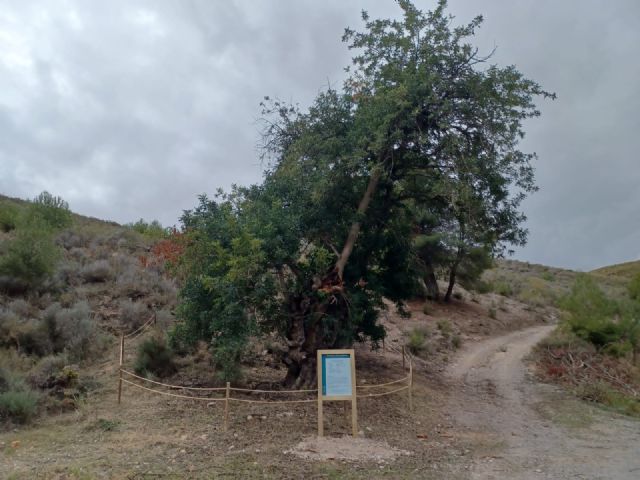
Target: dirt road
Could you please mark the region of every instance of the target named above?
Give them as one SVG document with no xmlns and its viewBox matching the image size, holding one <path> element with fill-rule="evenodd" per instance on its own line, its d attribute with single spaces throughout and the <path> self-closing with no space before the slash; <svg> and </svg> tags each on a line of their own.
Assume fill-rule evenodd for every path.
<svg viewBox="0 0 640 480">
<path fill-rule="evenodd" d="M 471 450 L 474 460 L 470 468 L 470 479 L 623 479 L 636 480 L 640 478 L 640 422 L 610 413 L 575 400 L 555 387 L 533 381 L 523 361 L 533 345 L 550 333 L 554 326 L 538 326 L 474 344 L 462 352 L 455 363 L 448 369 L 448 377 L 453 384 L 448 415 L 452 426 Z"/>
</svg>

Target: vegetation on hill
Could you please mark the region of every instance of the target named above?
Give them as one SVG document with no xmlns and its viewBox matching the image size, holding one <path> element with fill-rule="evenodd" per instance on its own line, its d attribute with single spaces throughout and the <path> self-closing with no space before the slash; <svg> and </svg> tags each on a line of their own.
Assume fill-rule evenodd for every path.
<svg viewBox="0 0 640 480">
<path fill-rule="evenodd" d="M 114 343 L 113 333 L 132 331 L 148 319 L 153 311 L 165 322 L 172 317 L 170 311 L 176 304 L 176 288 L 173 281 L 164 275 L 164 259 L 152 260 L 155 256 L 153 245 L 159 238 L 157 224 L 140 221 L 133 225 L 124 227 L 72 214 L 63 199 L 44 192 L 30 202 L 0 197 L 0 419 L 9 423 L 25 422 L 44 411 L 54 412 L 71 408 L 97 385 L 85 372 L 95 362 L 103 359 L 106 347 Z"/>
<path fill-rule="evenodd" d="M 579 274 L 568 293 L 559 298 L 558 304 L 562 311 L 561 321 L 557 330 L 537 347 L 536 358 L 541 373 L 546 379 L 567 385 L 582 398 L 604 404 L 628 414 L 640 416 L 640 297 L 636 295 L 636 284 L 640 284 L 640 274 L 629 281 L 627 294 L 616 297 L 608 294 L 597 284 L 603 277 L 596 275 Z"/>
</svg>

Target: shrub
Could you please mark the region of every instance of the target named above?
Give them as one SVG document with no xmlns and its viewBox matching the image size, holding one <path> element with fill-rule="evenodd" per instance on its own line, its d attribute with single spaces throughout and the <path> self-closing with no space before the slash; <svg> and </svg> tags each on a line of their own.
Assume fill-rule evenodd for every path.
<svg viewBox="0 0 640 480">
<path fill-rule="evenodd" d="M 35 414 L 37 409 L 38 399 L 37 393 L 28 389 L 23 390 L 11 390 L 0 393 L 0 418 L 6 418 L 18 423 L 27 423 Z"/>
<path fill-rule="evenodd" d="M 522 287 L 518 295 L 518 299 L 522 302 L 537 307 L 543 307 L 549 305 L 555 305 L 557 299 L 553 290 L 545 280 L 535 277 L 529 277 L 526 282 Z"/>
<path fill-rule="evenodd" d="M 122 300 L 120 303 L 120 322 L 124 329 L 128 329 L 133 330 L 139 327 L 147 321 L 150 317 L 152 312 L 148 309 L 146 304 L 141 302 L 136 302 L 129 300 Z"/>
<path fill-rule="evenodd" d="M 409 332 L 406 346 L 412 354 L 417 355 L 425 349 L 425 343 L 428 336 L 428 331 L 423 328 L 414 328 Z"/>
<path fill-rule="evenodd" d="M 85 266 L 80 269 L 80 275 L 85 282 L 95 283 L 109 281 L 113 276 L 113 272 L 109 263 L 107 260 L 98 260 Z"/>
<path fill-rule="evenodd" d="M 480 279 L 476 281 L 474 285 L 474 289 L 477 293 L 482 294 L 486 294 L 491 292 L 492 290 L 492 285 L 488 282 L 484 280 Z"/>
<path fill-rule="evenodd" d="M 0 202 L 0 231 L 5 232 L 9 232 L 17 228 L 19 217 L 19 210 L 16 206 L 6 202 Z"/>
<path fill-rule="evenodd" d="M 631 281 L 628 286 L 628 292 L 630 297 L 634 300 L 640 301 L 640 273 L 636 275 L 635 275 Z"/>
<path fill-rule="evenodd" d="M 68 359 L 66 355 L 62 354 L 58 354 L 56 355 L 49 355 L 42 358 L 32 369 L 27 378 L 30 385 L 37 388 L 50 388 L 55 385 L 56 379 L 65 366 L 68 364 Z"/>
<path fill-rule="evenodd" d="M 451 339 L 451 344 L 453 348 L 457 350 L 458 349 L 462 346 L 462 339 L 460 335 L 458 334 L 454 334 Z"/>
<path fill-rule="evenodd" d="M 133 230 L 150 239 L 155 240 L 162 239 L 167 237 L 167 230 L 163 228 L 159 221 L 155 220 L 149 223 L 144 220 L 145 219 L 141 219 L 136 222 L 126 225 Z"/>
<path fill-rule="evenodd" d="M 22 290 L 26 290 L 40 286 L 53 272 L 60 252 L 52 240 L 50 232 L 40 228 L 20 229 L 15 238 L 7 242 L 6 252 L 0 259 L 0 277 L 4 276 L 13 281 L 13 285 Z M 9 282 L 2 282 L 6 284 L 12 284 Z"/>
<path fill-rule="evenodd" d="M 67 202 L 60 197 L 51 195 L 48 191 L 44 191 L 37 196 L 29 207 L 28 216 L 34 219 L 42 220 L 51 227 L 55 229 L 61 229 L 70 226 L 72 222 L 72 216 Z"/>
<path fill-rule="evenodd" d="M 441 333 L 443 337 L 447 338 L 451 335 L 453 331 L 453 327 L 451 323 L 448 319 L 442 319 L 437 322 L 437 327 L 438 329 Z"/>
<path fill-rule="evenodd" d="M 152 337 L 144 341 L 139 346 L 134 368 L 135 372 L 145 376 L 153 374 L 159 377 L 168 376 L 176 372 L 176 367 L 173 361 L 173 352 L 168 346 L 164 337 Z"/>
<path fill-rule="evenodd" d="M 512 296 L 514 292 L 511 284 L 505 281 L 499 281 L 494 284 L 494 290 L 497 294 L 508 297 Z"/>
<path fill-rule="evenodd" d="M 57 302 L 46 309 L 43 315 L 43 326 L 53 347 L 53 352 L 57 353 L 66 352 L 71 360 L 83 360 L 87 358 L 94 352 L 102 347 L 96 322 L 91 316 L 91 311 L 87 301 L 81 301 L 68 308 L 62 308 Z"/>
</svg>

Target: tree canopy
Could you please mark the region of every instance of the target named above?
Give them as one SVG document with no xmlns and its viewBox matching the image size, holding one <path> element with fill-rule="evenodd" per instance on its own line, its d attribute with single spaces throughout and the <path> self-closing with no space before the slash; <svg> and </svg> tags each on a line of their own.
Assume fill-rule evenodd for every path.
<svg viewBox="0 0 640 480">
<path fill-rule="evenodd" d="M 374 345 L 384 338 L 384 329 L 377 321 L 386 297 L 402 308 L 403 302 L 417 293 L 426 273 L 445 268 L 454 282 L 459 269 L 472 273 L 480 258 L 501 253 L 507 245 L 521 245 L 527 240 L 519 204 L 535 187 L 531 162 L 535 155 L 518 150 L 524 119 L 540 115 L 535 105 L 536 97 L 553 97 L 512 66 L 497 67 L 468 42 L 483 20 L 479 16 L 467 25 L 454 27 L 443 0 L 433 12 L 420 12 L 410 1 L 400 0 L 401 20 L 372 20 L 363 11 L 364 31 L 345 30 L 343 40 L 355 53 L 343 87 L 323 90 L 306 110 L 266 97 L 264 103 L 263 158 L 268 164 L 262 184 L 235 188 L 228 194 L 219 193 L 214 201 L 202 195 L 198 206 L 181 217 L 187 245 L 180 269 L 185 280 L 180 310 L 182 321 L 174 333 L 174 345 L 187 346 L 198 340 L 209 341 L 225 376 L 233 376 L 247 336 L 276 332 L 288 342 L 286 384 L 299 386 L 314 381 L 316 349 L 346 347 L 356 341 L 370 340 Z"/>
</svg>

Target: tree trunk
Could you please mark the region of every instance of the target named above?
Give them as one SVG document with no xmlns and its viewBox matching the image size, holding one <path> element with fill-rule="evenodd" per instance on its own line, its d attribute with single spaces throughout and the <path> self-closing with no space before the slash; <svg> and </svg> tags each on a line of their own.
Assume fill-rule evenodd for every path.
<svg viewBox="0 0 640 480">
<path fill-rule="evenodd" d="M 340 280 L 342 281 L 344 269 L 353 249 L 361 228 L 361 224 L 359 220 L 356 220 L 351 226 L 348 236 L 346 240 L 339 258 L 335 266 L 335 270 L 337 273 Z M 371 174 L 367 188 L 358 206 L 357 213 L 358 217 L 365 213 L 370 203 L 382 175 L 382 167 L 378 165 Z"/>
<path fill-rule="evenodd" d="M 353 250 L 361 228 L 361 223 L 360 219 L 367 209 L 377 188 L 383 172 L 382 163 L 385 155 L 381 155 L 380 164 L 374 168 L 365 191 L 358 205 L 356 220 L 352 223 L 348 235 L 338 259 L 334 267 L 318 284 L 313 286 L 311 290 L 320 290 L 328 295 L 328 299 L 321 302 L 314 296 L 292 299 L 290 306 L 292 318 L 287 337 L 288 345 L 288 350 L 284 357 L 284 361 L 288 369 L 284 383 L 287 387 L 297 389 L 314 387 L 317 380 L 316 353 L 318 349 L 345 347 L 344 345 L 335 345 L 336 340 L 327 339 L 323 328 L 322 319 L 330 311 L 334 318 L 347 318 L 349 314 L 349 309 L 343 295 L 343 279 L 344 269 Z"/>
<path fill-rule="evenodd" d="M 449 282 L 447 290 L 444 299 L 446 303 L 450 302 L 453 291 L 454 285 L 455 285 L 458 262 L 456 261 L 451 267 L 449 273 Z"/>
<path fill-rule="evenodd" d="M 429 261 L 426 265 L 427 272 L 424 276 L 424 281 L 426 289 L 426 295 L 427 299 L 434 301 L 439 301 L 439 289 L 437 281 L 433 267 Z"/>
</svg>

